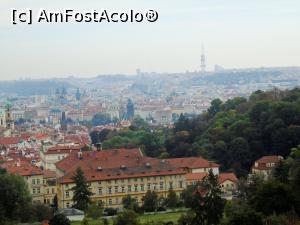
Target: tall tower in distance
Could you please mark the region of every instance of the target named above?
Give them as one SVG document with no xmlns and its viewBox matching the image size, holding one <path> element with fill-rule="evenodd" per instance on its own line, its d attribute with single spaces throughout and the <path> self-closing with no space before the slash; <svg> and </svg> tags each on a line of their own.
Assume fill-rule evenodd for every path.
<svg viewBox="0 0 300 225">
<path fill-rule="evenodd" d="M 202 43 L 202 47 L 201 60 L 201 73 L 205 73 L 206 69 L 206 61 L 205 63 L 206 60 L 204 51 L 204 47 Z"/>
</svg>

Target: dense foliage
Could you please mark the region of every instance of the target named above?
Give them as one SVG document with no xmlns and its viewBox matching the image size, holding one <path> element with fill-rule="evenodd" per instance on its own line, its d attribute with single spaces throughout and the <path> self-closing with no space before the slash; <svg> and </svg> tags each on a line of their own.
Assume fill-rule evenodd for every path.
<svg viewBox="0 0 300 225">
<path fill-rule="evenodd" d="M 90 197 L 92 194 L 92 192 L 90 190 L 83 172 L 80 167 L 76 170 L 76 171 L 75 175 L 72 178 L 75 184 L 75 185 L 72 189 L 74 192 L 73 198 L 74 204 L 73 208 L 74 207 L 80 210 L 86 211 L 87 210 L 89 205 L 91 202 Z"/>
<path fill-rule="evenodd" d="M 104 149 L 120 147 L 140 147 L 148 156 L 165 158 L 168 157 L 183 157 L 200 155 L 221 164 L 221 170 L 233 170 L 239 177 L 247 174 L 254 161 L 263 156 L 272 154 L 286 156 L 290 154 L 290 149 L 296 146 L 300 143 L 300 88 L 287 91 L 281 91 L 277 89 L 268 92 L 256 91 L 247 99 L 240 97 L 233 98 L 223 102 L 219 99 L 213 100 L 209 109 L 200 115 L 193 118 L 188 118 L 183 115 L 180 116 L 175 124 L 173 129 L 157 128 L 151 128 L 139 118 L 135 119 L 132 126 L 129 129 L 120 131 L 107 131 L 100 134 Z"/>
<path fill-rule="evenodd" d="M 45 205 L 36 203 L 36 204 L 31 203 L 31 197 L 25 180 L 20 176 L 6 173 L 6 171 L 1 169 L 0 174 L 0 224 L 8 224 L 12 222 L 29 222 L 40 221 L 52 218 L 52 209 Z"/>
</svg>

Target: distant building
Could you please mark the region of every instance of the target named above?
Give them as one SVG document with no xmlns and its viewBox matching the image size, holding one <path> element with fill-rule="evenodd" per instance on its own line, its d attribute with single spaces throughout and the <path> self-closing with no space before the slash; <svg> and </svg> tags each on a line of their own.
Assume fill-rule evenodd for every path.
<svg viewBox="0 0 300 225">
<path fill-rule="evenodd" d="M 0 108 L 0 126 L 6 128 L 6 110 L 2 108 Z"/>
<path fill-rule="evenodd" d="M 220 173 L 218 177 L 220 186 L 221 186 L 222 194 L 223 198 L 230 199 L 232 199 L 233 195 L 237 190 L 237 184 L 238 180 L 235 174 L 233 173 Z M 195 173 L 190 173 L 186 174 L 187 185 L 194 185 L 198 183 L 196 182 L 201 182 L 208 174 L 208 172 L 199 172 Z"/>
<path fill-rule="evenodd" d="M 0 108 L 0 127 L 6 128 L 9 129 L 14 129 L 14 122 L 12 116 L 11 107 L 11 103 L 7 102 L 4 108 Z"/>
<path fill-rule="evenodd" d="M 132 100 L 130 99 L 128 99 L 127 105 L 126 109 L 127 107 L 126 118 L 128 120 L 133 120 L 134 116 L 134 104 Z"/>
<path fill-rule="evenodd" d="M 273 155 L 271 156 L 265 156 L 256 161 L 252 167 L 252 174 L 255 174 L 262 175 L 266 180 L 269 179 L 274 169 L 283 158 L 284 157 L 280 156 Z"/>
<path fill-rule="evenodd" d="M 77 101 L 80 101 L 81 97 L 81 94 L 79 88 L 77 88 L 76 95 L 75 96 Z"/>
<path fill-rule="evenodd" d="M 47 149 L 42 149 L 40 152 L 40 154 L 41 164 L 44 169 L 48 169 L 54 171 L 56 170 L 55 163 L 56 163 L 63 159 L 73 152 L 78 152 L 85 146 L 83 145 L 70 145 L 62 146 L 56 145 L 58 146 L 51 147 Z"/>
<path fill-rule="evenodd" d="M 17 162 L 7 162 L 2 164 L 1 167 L 6 169 L 8 173 L 17 174 L 23 177 L 25 177 L 24 178 L 28 185 L 28 187 L 32 197 L 32 201 L 35 203 L 42 203 L 44 202 L 43 191 L 44 186 L 43 181 L 43 174 L 42 170 L 26 161 L 22 161 L 18 160 Z"/>
</svg>

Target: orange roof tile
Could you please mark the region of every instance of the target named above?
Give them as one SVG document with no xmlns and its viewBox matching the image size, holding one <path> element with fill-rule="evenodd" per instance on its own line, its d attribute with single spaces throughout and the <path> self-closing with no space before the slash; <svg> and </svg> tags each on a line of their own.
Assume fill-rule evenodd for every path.
<svg viewBox="0 0 300 225">
<path fill-rule="evenodd" d="M 219 167 L 219 165 L 202 158 L 203 157 L 188 157 L 184 158 L 171 158 L 166 160 L 169 162 L 170 162 L 170 164 L 176 167 L 185 168 L 189 168 L 193 169 L 198 168 L 204 168 Z"/>
<path fill-rule="evenodd" d="M 41 175 L 43 174 L 41 169 L 38 167 L 26 161 L 20 161 L 19 164 L 16 162 L 6 162 L 1 165 L 1 167 L 6 169 L 8 173 L 19 174 L 17 175 L 26 176 Z"/>
</svg>

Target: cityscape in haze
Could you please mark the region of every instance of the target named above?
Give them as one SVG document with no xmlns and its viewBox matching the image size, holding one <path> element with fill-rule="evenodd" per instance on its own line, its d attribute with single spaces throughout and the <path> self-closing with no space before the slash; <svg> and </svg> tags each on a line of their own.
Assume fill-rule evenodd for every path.
<svg viewBox="0 0 300 225">
<path fill-rule="evenodd" d="M 125 0 L 121 3 L 109 0 L 84 2 L 77 0 L 54 1 L 50 2 L 3 0 L 0 9 L 0 225 L 95 225 L 300 225 L 300 60 L 300 3 L 295 0 L 256 0 L 245 2 L 234 0 L 145 1 Z M 51 15 L 52 22 L 38 19 L 38 12 Z M 88 21 L 92 12 L 100 19 Z"/>
</svg>

